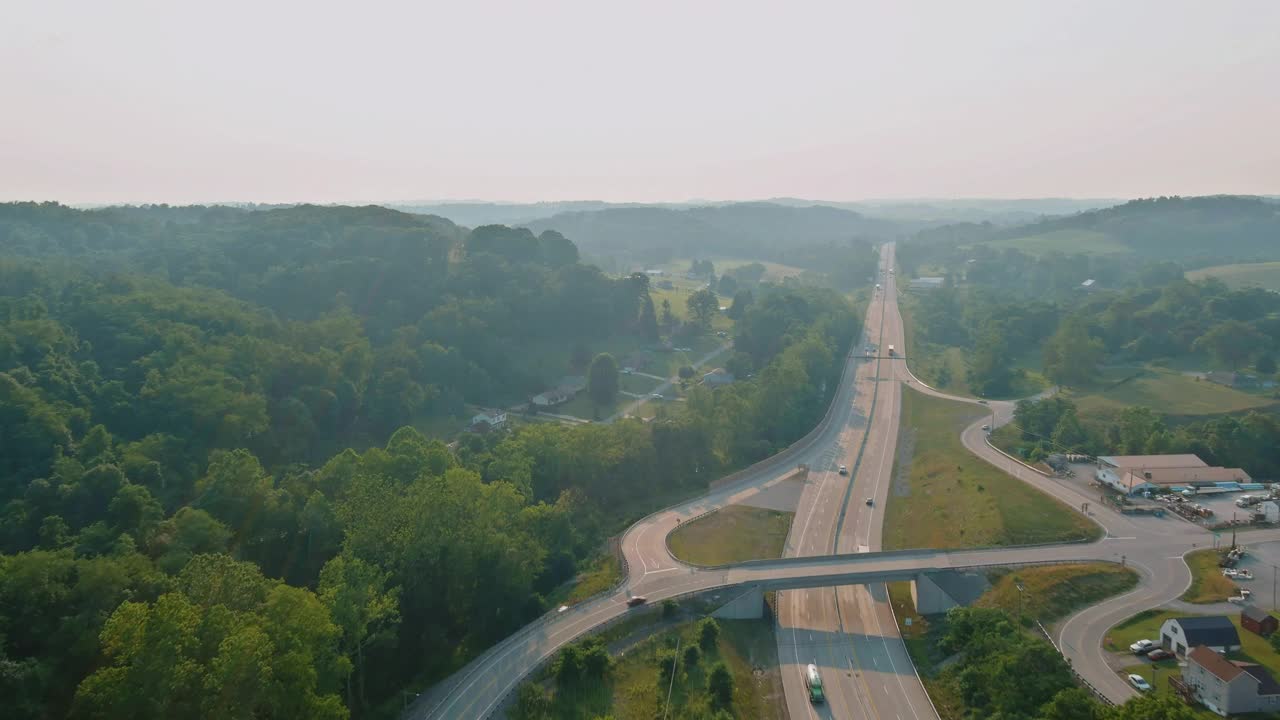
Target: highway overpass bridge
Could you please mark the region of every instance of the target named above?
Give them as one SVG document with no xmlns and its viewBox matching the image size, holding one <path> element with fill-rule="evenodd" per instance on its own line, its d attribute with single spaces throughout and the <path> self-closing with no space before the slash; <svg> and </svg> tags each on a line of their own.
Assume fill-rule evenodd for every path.
<svg viewBox="0 0 1280 720">
<path fill-rule="evenodd" d="M 917 613 L 932 614 L 972 602 L 986 587 L 983 571 L 1019 566 L 1087 562 L 1126 562 L 1113 543 L 1101 542 L 1088 544 L 1063 544 L 970 550 L 913 550 L 874 552 L 814 557 L 800 557 L 744 562 L 722 570 L 716 568 L 694 569 L 691 574 L 705 573 L 721 580 L 710 589 L 729 589 L 734 598 L 715 614 L 720 617 L 742 619 L 760 616 L 763 593 L 768 592 L 852 585 L 865 585 L 901 581 L 912 581 Z M 742 593 L 731 592 L 742 588 Z"/>
</svg>

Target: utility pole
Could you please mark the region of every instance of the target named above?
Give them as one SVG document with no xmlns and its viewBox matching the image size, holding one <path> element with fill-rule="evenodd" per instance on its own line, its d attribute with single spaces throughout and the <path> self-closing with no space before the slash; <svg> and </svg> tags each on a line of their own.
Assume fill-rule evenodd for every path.
<svg viewBox="0 0 1280 720">
<path fill-rule="evenodd" d="M 1280 607 L 1277 603 L 1277 574 L 1280 573 L 1280 568 L 1273 564 L 1273 609 Z"/>
<path fill-rule="evenodd" d="M 675 657 L 673 658 L 672 675 L 665 707 L 664 710 L 663 720 L 667 718 L 669 711 L 670 700 L 673 688 L 679 657 L 680 638 L 677 634 L 677 640 L 675 648 Z"/>
<path fill-rule="evenodd" d="M 1019 625 L 1022 625 L 1023 607 L 1023 599 L 1025 588 L 1020 580 L 1015 580 L 1015 587 L 1018 591 L 1019 602 L 1018 621 Z"/>
</svg>

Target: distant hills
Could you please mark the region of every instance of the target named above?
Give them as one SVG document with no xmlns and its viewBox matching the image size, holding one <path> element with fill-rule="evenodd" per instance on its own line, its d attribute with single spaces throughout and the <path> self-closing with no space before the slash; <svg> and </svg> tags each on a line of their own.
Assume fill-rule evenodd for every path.
<svg viewBox="0 0 1280 720">
<path fill-rule="evenodd" d="M 1231 260 L 1239 261 L 1280 259 L 1280 202 L 1267 198 L 1243 196 L 1205 196 L 1201 197 L 1169 197 L 1135 200 L 1113 207 L 1089 211 L 1065 217 L 1051 218 L 1015 228 L 971 227 L 966 231 L 976 239 L 992 240 L 1005 244 L 1032 238 L 1087 236 L 1092 244 L 1102 244 L 1120 250 L 1161 259 L 1176 259 L 1188 263 Z M 1071 242 L 1064 242 L 1061 251 L 1069 254 L 1073 249 Z"/>
<path fill-rule="evenodd" d="M 587 253 L 628 256 L 637 261 L 661 261 L 671 257 L 690 257 L 722 255 L 770 258 L 784 256 L 787 248 L 846 242 L 856 239 L 891 239 L 906 230 L 901 223 L 868 217 L 850 210 L 823 206 L 794 207 L 773 203 L 736 203 L 719 206 L 708 206 L 679 209 L 649 206 L 608 208 L 603 210 L 566 212 L 524 224 L 533 231 L 556 230 L 572 240 Z"/>
</svg>

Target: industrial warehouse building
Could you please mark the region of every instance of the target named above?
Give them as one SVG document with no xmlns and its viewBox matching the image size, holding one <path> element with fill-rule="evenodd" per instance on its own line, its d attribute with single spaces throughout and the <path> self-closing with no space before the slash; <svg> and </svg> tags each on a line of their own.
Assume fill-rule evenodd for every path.
<svg viewBox="0 0 1280 720">
<path fill-rule="evenodd" d="M 1262 489 L 1262 485 L 1253 483 L 1251 478 L 1243 469 L 1209 466 L 1194 454 L 1174 454 L 1168 455 L 1112 456 L 1099 456 L 1095 476 L 1099 483 L 1129 495 L 1150 491 L 1162 490 L 1179 491 L 1187 488 L 1218 487 L 1227 490 L 1243 490 Z"/>
</svg>

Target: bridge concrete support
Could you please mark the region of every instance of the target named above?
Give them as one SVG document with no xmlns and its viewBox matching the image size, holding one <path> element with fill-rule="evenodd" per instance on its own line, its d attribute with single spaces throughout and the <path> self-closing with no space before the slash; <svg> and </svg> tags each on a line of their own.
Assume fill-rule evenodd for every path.
<svg viewBox="0 0 1280 720">
<path fill-rule="evenodd" d="M 912 596 L 917 612 L 923 615 L 943 613 L 954 607 L 971 604 L 989 588 L 989 583 L 984 575 L 976 573 L 942 572 L 919 573 L 912 583 Z"/>
<path fill-rule="evenodd" d="M 711 614 L 713 617 L 723 619 L 761 619 L 764 615 L 764 602 L 763 591 L 757 586 L 751 586 Z"/>
</svg>

